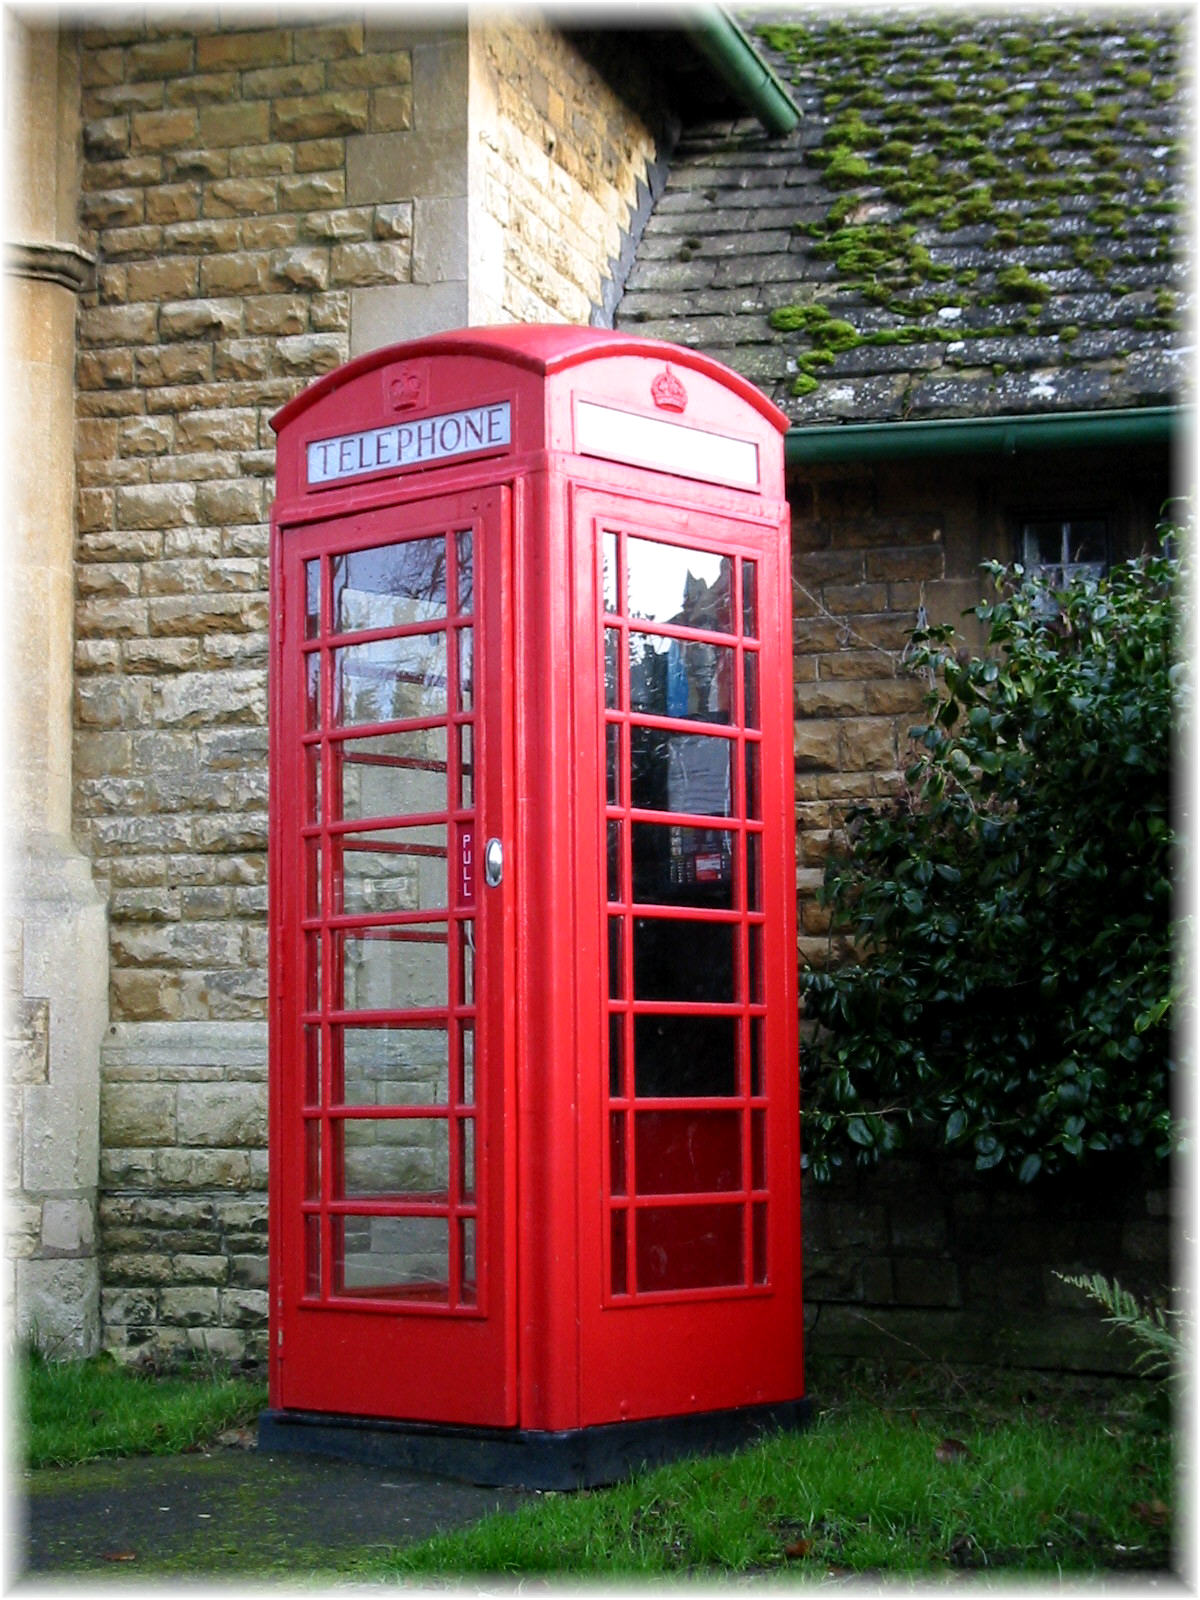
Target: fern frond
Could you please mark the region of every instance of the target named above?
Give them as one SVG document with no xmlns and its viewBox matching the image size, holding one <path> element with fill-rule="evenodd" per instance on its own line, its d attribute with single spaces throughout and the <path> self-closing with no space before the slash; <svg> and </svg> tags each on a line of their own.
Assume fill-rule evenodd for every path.
<svg viewBox="0 0 1200 1600">
<path fill-rule="evenodd" d="M 1109 1280 L 1099 1273 L 1072 1276 L 1055 1272 L 1061 1281 L 1084 1292 L 1108 1313 L 1103 1319 L 1109 1325 L 1125 1329 L 1141 1347 L 1134 1363 L 1135 1369 L 1149 1375 L 1180 1374 L 1184 1368 L 1190 1326 L 1183 1311 L 1170 1310 L 1157 1303 L 1142 1303 L 1115 1279 Z"/>
</svg>

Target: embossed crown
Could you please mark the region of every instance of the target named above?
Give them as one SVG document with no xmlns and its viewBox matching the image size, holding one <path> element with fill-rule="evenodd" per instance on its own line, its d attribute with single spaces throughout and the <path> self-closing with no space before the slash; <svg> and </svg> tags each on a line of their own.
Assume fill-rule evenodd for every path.
<svg viewBox="0 0 1200 1600">
<path fill-rule="evenodd" d="M 686 389 L 667 364 L 663 372 L 655 377 L 651 385 L 651 392 L 655 405 L 661 409 L 682 413 L 686 408 L 688 399 Z"/>
</svg>

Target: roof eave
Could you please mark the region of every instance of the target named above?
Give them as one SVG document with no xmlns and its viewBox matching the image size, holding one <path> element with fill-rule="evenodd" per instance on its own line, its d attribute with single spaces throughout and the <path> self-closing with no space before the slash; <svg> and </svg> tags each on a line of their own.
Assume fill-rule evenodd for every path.
<svg viewBox="0 0 1200 1600">
<path fill-rule="evenodd" d="M 790 133 L 798 124 L 802 115 L 781 80 L 734 20 L 721 8 L 711 5 L 681 17 L 680 28 L 695 50 L 704 57 L 739 104 L 759 121 L 769 134 L 780 136 Z"/>
<path fill-rule="evenodd" d="M 1194 422 L 1191 406 L 1154 406 L 1141 408 L 891 422 L 793 425 L 785 437 L 785 461 L 790 466 L 876 461 L 911 456 L 929 457 L 956 454 L 1014 455 L 1025 451 L 1136 445 L 1181 445 Z"/>
</svg>

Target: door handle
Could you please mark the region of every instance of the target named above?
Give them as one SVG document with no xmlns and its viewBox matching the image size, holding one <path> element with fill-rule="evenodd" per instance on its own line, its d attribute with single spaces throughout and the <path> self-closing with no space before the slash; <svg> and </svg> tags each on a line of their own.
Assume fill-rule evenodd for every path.
<svg viewBox="0 0 1200 1600">
<path fill-rule="evenodd" d="M 487 840 L 484 852 L 484 874 L 486 886 L 494 888 L 501 884 L 504 868 L 504 853 L 502 841 L 495 836 Z"/>
</svg>

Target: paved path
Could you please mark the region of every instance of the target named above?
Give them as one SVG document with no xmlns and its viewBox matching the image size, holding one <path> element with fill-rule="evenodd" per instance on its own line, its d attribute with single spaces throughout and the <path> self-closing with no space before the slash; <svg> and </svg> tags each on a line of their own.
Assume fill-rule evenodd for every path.
<svg viewBox="0 0 1200 1600">
<path fill-rule="evenodd" d="M 289 1454 L 277 1455 L 244 1449 L 215 1448 L 173 1457 L 137 1457 L 29 1473 L 10 1483 L 14 1501 L 9 1538 L 24 1533 L 25 1562 L 12 1561 L 12 1576 L 102 1572 L 113 1578 L 168 1571 L 201 1577 L 257 1570 L 279 1576 L 316 1574 L 353 1552 L 376 1552 L 476 1521 L 494 1510 L 512 1508 L 531 1497 L 527 1490 L 477 1487 L 373 1467 Z"/>
</svg>

